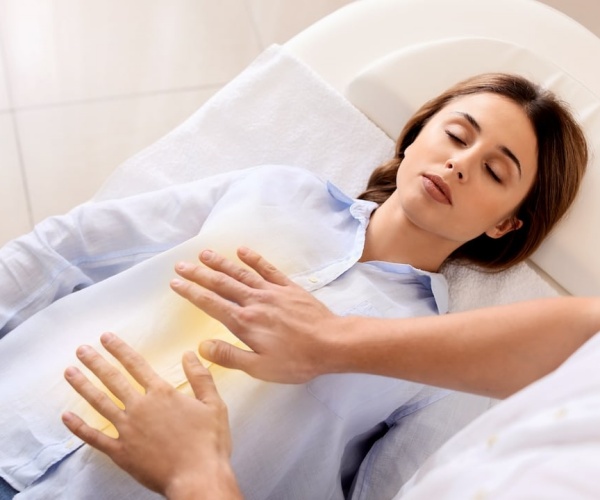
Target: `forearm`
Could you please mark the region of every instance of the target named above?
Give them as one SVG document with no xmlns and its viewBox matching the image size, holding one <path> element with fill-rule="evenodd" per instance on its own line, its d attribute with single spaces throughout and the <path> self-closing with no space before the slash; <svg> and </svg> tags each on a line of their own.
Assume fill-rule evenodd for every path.
<svg viewBox="0 0 600 500">
<path fill-rule="evenodd" d="M 177 280 L 172 283 L 173 289 L 229 328 L 251 351 L 239 349 L 223 342 L 215 341 L 201 345 L 201 353 L 208 360 L 230 368 L 240 369 L 257 378 L 284 383 L 304 382 L 318 375 L 335 372 L 359 372 L 383 375 L 496 397 L 506 397 L 555 369 L 600 329 L 600 298 L 565 297 L 532 301 L 435 317 L 392 319 L 335 316 L 322 304 L 252 250 L 241 249 L 237 256 L 258 275 L 212 252 L 203 252 L 200 259 L 207 267 L 188 265 L 177 266 L 177 271 L 186 281 Z"/>
<path fill-rule="evenodd" d="M 600 298 L 563 297 L 538 300 L 435 317 L 391 320 L 377 320 L 353 317 L 336 319 L 334 328 L 340 333 L 335 336 L 331 347 L 325 371 L 347 372 L 352 371 L 373 373 L 497 397 L 506 397 L 555 369 L 579 347 L 600 329 Z"/>
<path fill-rule="evenodd" d="M 40 231 L 30 233 L 5 245 L 0 251 L 0 338 L 9 332 L 30 316 L 79 286 L 86 286 L 90 280 L 80 270 L 70 264 L 60 251 L 53 248 L 38 234 L 53 224 L 54 220 L 49 220 L 40 226 Z"/>
<path fill-rule="evenodd" d="M 46 219 L 38 224 L 32 232 L 10 242 L 0 249 L 0 337 L 13 329 L 26 319 L 62 297 L 120 272 L 197 234 L 213 202 L 209 195 L 199 196 L 201 186 L 191 184 L 127 198 L 82 204 L 66 214 Z"/>
</svg>

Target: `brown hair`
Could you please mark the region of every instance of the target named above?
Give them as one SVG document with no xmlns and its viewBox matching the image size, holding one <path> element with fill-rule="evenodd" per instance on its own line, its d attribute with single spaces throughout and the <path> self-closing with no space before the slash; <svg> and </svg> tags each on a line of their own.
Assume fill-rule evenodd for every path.
<svg viewBox="0 0 600 500">
<path fill-rule="evenodd" d="M 537 138 L 538 157 L 536 178 L 531 189 L 517 209 L 515 216 L 524 222 L 522 228 L 508 233 L 501 238 L 493 239 L 484 234 L 464 244 L 453 253 L 450 258 L 465 259 L 490 270 L 502 270 L 523 261 L 533 253 L 571 205 L 577 193 L 587 166 L 588 156 L 587 143 L 583 132 L 567 108 L 555 95 L 520 76 L 500 73 L 491 73 L 472 77 L 455 85 L 437 97 L 427 102 L 408 120 L 398 139 L 394 158 L 377 168 L 371 175 L 366 190 L 358 197 L 381 204 L 396 190 L 396 175 L 404 156 L 404 151 L 416 138 L 429 119 L 454 99 L 460 96 L 487 92 L 501 95 L 520 105 L 532 124 Z"/>
</svg>

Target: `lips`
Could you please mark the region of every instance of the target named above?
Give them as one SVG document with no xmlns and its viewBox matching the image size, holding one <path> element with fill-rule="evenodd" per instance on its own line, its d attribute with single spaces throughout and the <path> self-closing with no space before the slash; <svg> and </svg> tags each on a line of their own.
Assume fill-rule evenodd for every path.
<svg viewBox="0 0 600 500">
<path fill-rule="evenodd" d="M 452 205 L 452 197 L 451 190 L 447 183 L 439 176 L 430 174 L 425 174 L 423 177 L 423 183 L 426 190 L 435 200 L 441 203 Z"/>
</svg>

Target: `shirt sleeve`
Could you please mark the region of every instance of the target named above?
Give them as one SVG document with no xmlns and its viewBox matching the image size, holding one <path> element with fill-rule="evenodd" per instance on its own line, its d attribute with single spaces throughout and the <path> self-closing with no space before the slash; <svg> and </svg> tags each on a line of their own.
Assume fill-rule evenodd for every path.
<svg viewBox="0 0 600 500">
<path fill-rule="evenodd" d="M 99 202 L 89 202 L 77 207 L 65 215 L 48 218 L 37 225 L 32 232 L 10 242 L 0 249 L 0 338 L 36 312 L 62 297 L 120 272 L 197 234 L 217 201 L 235 181 L 242 177 L 247 170 L 227 173 L 189 183 L 124 198 Z"/>
</svg>

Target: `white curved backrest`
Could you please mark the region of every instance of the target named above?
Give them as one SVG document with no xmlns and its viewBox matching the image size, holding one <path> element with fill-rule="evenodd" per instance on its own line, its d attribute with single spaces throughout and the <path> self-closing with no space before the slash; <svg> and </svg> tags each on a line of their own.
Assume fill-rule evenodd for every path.
<svg viewBox="0 0 600 500">
<path fill-rule="evenodd" d="M 392 137 L 396 137 L 404 122 L 417 107 L 452 84 L 468 76 L 489 71 L 501 71 L 519 73 L 551 89 L 569 103 L 586 132 L 593 155 L 600 147 L 600 69 L 593 64 L 591 54 L 600 57 L 600 39 L 564 14 L 532 0 L 452 0 L 365 0 L 351 4 L 318 22 L 291 40 L 285 46 L 335 87 Z M 593 157 L 580 194 L 572 210 L 533 257 L 533 262 L 570 293 L 577 295 L 600 294 L 600 163 Z"/>
<path fill-rule="evenodd" d="M 351 3 L 309 27 L 286 43 L 286 48 L 310 66 L 334 87 L 342 91 L 358 72 L 374 61 L 403 47 L 443 39 L 461 37 L 484 37 L 507 41 L 529 49 L 549 59 L 592 88 L 600 88 L 600 74 L 591 55 L 600 51 L 600 40 L 592 33 L 564 14 L 534 0 L 362 0 Z"/>
</svg>

